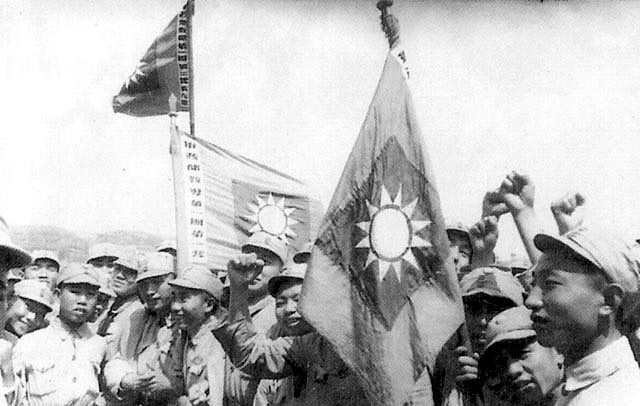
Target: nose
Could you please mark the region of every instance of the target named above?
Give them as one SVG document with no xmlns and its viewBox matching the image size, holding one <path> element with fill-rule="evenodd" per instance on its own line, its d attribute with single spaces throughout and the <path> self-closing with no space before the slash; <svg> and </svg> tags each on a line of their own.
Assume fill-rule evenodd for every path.
<svg viewBox="0 0 640 406">
<path fill-rule="evenodd" d="M 516 360 L 510 360 L 508 365 L 507 368 L 507 376 L 513 380 L 517 380 L 515 379 L 519 378 L 521 374 L 522 376 L 523 370 L 521 363 Z"/>
<path fill-rule="evenodd" d="M 540 309 L 542 306 L 541 294 L 542 292 L 539 286 L 533 286 L 529 295 L 525 301 L 525 306 L 529 309 L 534 311 Z"/>
<path fill-rule="evenodd" d="M 285 309 L 284 308 L 285 313 L 290 314 L 292 314 L 296 312 L 297 310 L 297 304 L 295 301 L 291 300 L 290 300 L 286 302 Z"/>
<path fill-rule="evenodd" d="M 181 305 L 179 302 L 175 301 L 173 301 L 171 305 L 171 311 L 175 313 L 179 313 L 181 310 Z"/>
</svg>

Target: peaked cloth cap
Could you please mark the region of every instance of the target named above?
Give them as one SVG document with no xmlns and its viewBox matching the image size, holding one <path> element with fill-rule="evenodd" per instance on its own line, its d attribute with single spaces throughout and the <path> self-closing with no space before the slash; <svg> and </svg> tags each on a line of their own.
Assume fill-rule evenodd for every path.
<svg viewBox="0 0 640 406">
<path fill-rule="evenodd" d="M 222 295 L 223 285 L 215 274 L 205 267 L 198 265 L 185 268 L 181 276 L 169 282 L 169 285 L 204 291 L 210 294 L 219 301 Z"/>
<path fill-rule="evenodd" d="M 463 277 L 460 283 L 462 296 L 467 297 L 480 294 L 484 294 L 489 296 L 509 299 L 517 306 L 523 305 L 523 299 L 524 289 L 517 279 L 510 272 L 494 267 L 482 267 L 475 269 Z"/>
<path fill-rule="evenodd" d="M 296 263 L 300 264 L 308 262 L 309 259 L 314 245 L 312 242 L 308 242 L 293 256 L 293 260 L 295 264 Z"/>
<path fill-rule="evenodd" d="M 639 247 L 632 240 L 628 241 L 616 234 L 608 231 L 584 227 L 580 227 L 557 237 L 544 234 L 539 234 L 534 237 L 534 243 L 537 248 L 544 253 L 551 251 L 567 251 L 586 260 L 600 270 L 610 282 L 620 285 L 625 292 L 637 292 L 640 278 L 640 266 Z"/>
<path fill-rule="evenodd" d="M 101 258 L 106 257 L 115 260 L 119 257 L 119 248 L 117 245 L 110 243 L 98 243 L 90 247 L 89 252 L 89 257 L 87 262 Z"/>
<path fill-rule="evenodd" d="M 486 333 L 486 342 L 485 351 L 491 347 L 503 341 L 520 339 L 529 337 L 536 336 L 530 316 L 532 311 L 523 306 L 513 307 L 498 314 L 489 322 Z"/>
<path fill-rule="evenodd" d="M 4 264 L 6 269 L 13 268 L 18 268 L 23 267 L 31 263 L 31 256 L 27 251 L 17 245 L 11 240 L 9 228 L 5 220 L 0 216 L 0 262 Z"/>
<path fill-rule="evenodd" d="M 39 259 L 46 259 L 50 260 L 54 262 L 60 267 L 60 262 L 58 254 L 54 251 L 50 250 L 34 250 L 31 255 L 32 259 L 33 263 L 34 262 Z"/>
<path fill-rule="evenodd" d="M 281 260 L 283 264 L 287 262 L 287 249 L 286 242 L 270 234 L 263 231 L 258 231 L 251 235 L 247 241 L 243 244 L 242 249 L 243 252 L 250 251 L 252 247 L 256 247 L 268 250 L 276 255 Z"/>
<path fill-rule="evenodd" d="M 15 296 L 42 304 L 50 311 L 52 310 L 53 297 L 50 288 L 45 284 L 37 280 L 33 279 L 31 280 L 23 280 L 15 284 Z"/>
<path fill-rule="evenodd" d="M 57 286 L 59 287 L 63 284 L 86 284 L 100 288 L 101 286 L 97 271 L 95 267 L 89 264 L 71 263 L 64 267 L 58 276 L 57 281 Z"/>
<path fill-rule="evenodd" d="M 295 263 L 291 264 L 288 264 L 283 270 L 281 274 L 273 277 L 269 280 L 268 285 L 268 290 L 270 295 L 275 297 L 279 289 L 282 284 L 291 281 L 298 281 L 301 283 L 303 282 L 306 272 L 307 268 L 307 264 L 302 263 Z"/>
<path fill-rule="evenodd" d="M 175 274 L 175 262 L 174 258 L 171 254 L 164 252 L 158 252 L 154 253 L 146 254 L 146 265 L 143 270 L 138 275 L 136 282 L 137 283 L 143 280 L 159 276 L 163 276 L 169 274 Z"/>
</svg>

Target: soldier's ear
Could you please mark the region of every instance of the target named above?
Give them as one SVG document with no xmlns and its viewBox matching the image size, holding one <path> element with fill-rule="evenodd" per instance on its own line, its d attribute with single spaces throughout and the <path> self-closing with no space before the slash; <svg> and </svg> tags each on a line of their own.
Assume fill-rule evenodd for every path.
<svg viewBox="0 0 640 406">
<path fill-rule="evenodd" d="M 603 316 L 615 315 L 621 307 L 624 295 L 624 292 L 620 285 L 613 283 L 615 284 L 609 284 L 605 287 L 603 291 L 604 303 L 600 308 L 600 315 Z"/>
<path fill-rule="evenodd" d="M 207 314 L 213 314 L 217 308 L 218 303 L 216 299 L 216 298 L 209 294 L 207 294 L 207 298 L 205 302 L 205 310 Z"/>
</svg>

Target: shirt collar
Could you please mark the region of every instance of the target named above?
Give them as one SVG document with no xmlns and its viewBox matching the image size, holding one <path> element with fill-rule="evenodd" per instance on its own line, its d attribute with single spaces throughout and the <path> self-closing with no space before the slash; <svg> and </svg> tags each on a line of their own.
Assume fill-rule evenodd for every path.
<svg viewBox="0 0 640 406">
<path fill-rule="evenodd" d="M 563 392 L 573 392 L 587 387 L 635 362 L 631 348 L 627 338 L 623 336 L 605 347 L 593 353 L 588 355 L 566 368 L 566 381 L 563 388 Z"/>
<path fill-rule="evenodd" d="M 73 329 L 68 325 L 62 321 L 59 317 L 57 317 L 51 321 L 51 327 L 56 334 L 64 341 L 70 338 L 87 338 L 91 336 L 91 332 L 89 328 L 85 322 L 78 329 Z"/>
<path fill-rule="evenodd" d="M 203 343 L 208 338 L 207 334 L 211 335 L 212 323 L 211 321 L 207 321 L 201 325 L 198 331 L 195 335 L 195 336 L 190 338 L 190 343 L 194 346 L 198 346 L 198 345 Z"/>
</svg>

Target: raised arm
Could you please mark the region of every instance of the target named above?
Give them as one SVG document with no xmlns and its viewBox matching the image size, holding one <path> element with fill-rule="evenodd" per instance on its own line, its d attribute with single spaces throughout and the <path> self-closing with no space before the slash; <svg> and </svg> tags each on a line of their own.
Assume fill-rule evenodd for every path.
<svg viewBox="0 0 640 406">
<path fill-rule="evenodd" d="M 560 235 L 572 230 L 581 226 L 584 220 L 585 214 L 585 204 L 586 200 L 584 196 L 578 192 L 571 191 L 565 194 L 551 203 L 550 209 L 556 221 Z"/>
</svg>

